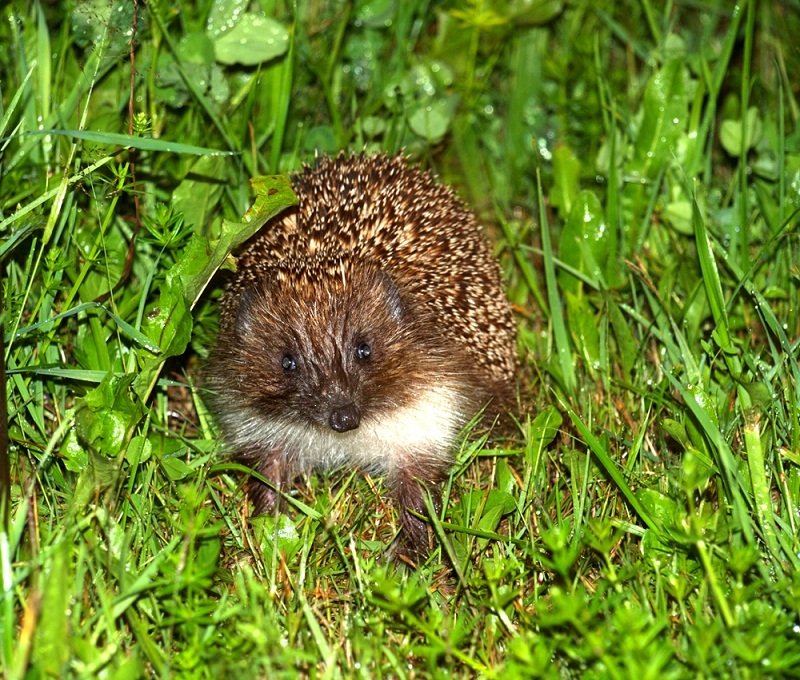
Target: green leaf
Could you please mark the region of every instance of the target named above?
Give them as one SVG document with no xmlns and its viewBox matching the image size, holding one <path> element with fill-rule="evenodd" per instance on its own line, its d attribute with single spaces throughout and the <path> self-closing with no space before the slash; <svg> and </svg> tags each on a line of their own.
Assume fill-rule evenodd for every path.
<svg viewBox="0 0 800 680">
<path fill-rule="evenodd" d="M 580 190 L 580 177 L 581 165 L 579 160 L 570 147 L 564 144 L 558 144 L 553 152 L 553 188 L 550 194 L 550 203 L 564 215 L 569 215 Z"/>
<path fill-rule="evenodd" d="M 35 641 L 33 647 L 32 657 L 35 667 L 50 677 L 63 677 L 66 666 L 72 655 L 69 615 L 72 595 L 70 587 L 73 579 L 70 572 L 70 561 L 73 545 L 71 540 L 63 539 L 48 549 L 53 552 L 46 561 L 48 568 L 43 580 L 44 588 L 40 605 L 46 615 L 39 617 L 38 624 L 35 628 Z"/>
<path fill-rule="evenodd" d="M 685 129 L 688 116 L 689 102 L 685 84 L 688 77 L 684 60 L 675 59 L 668 62 L 652 76 L 646 88 L 644 96 L 644 114 L 634 145 L 632 158 L 627 169 L 628 174 L 654 180 L 664 165 L 669 163 L 676 151 L 677 142 Z"/>
<path fill-rule="evenodd" d="M 35 331 L 50 332 L 59 320 L 78 315 L 88 310 L 97 309 L 103 310 L 118 326 L 121 331 L 136 343 L 153 353 L 158 353 L 159 347 L 151 342 L 145 335 L 97 302 L 86 302 L 43 321 L 19 329 L 13 334 L 13 338 L 18 338 Z M 63 374 L 67 377 L 90 380 L 96 377 L 91 371 L 86 373 L 86 377 L 81 377 L 77 371 L 74 375 Z M 5 338 L 6 343 L 11 342 L 12 336 L 10 332 Z M 38 369 L 44 370 L 43 366 Z"/>
<path fill-rule="evenodd" d="M 555 438 L 558 434 L 563 418 L 557 409 L 552 405 L 544 408 L 527 427 L 525 453 L 525 457 L 528 467 L 527 476 L 533 475 L 540 468 L 544 455 L 544 450 Z M 526 494 L 523 490 L 523 502 Z"/>
<path fill-rule="evenodd" d="M 478 530 L 486 532 L 494 532 L 503 517 L 503 509 L 501 505 L 495 505 L 489 506 L 487 501 L 487 506 L 485 507 L 478 524 Z"/>
<path fill-rule="evenodd" d="M 251 13 L 244 13 L 236 24 L 231 28 L 226 30 L 214 39 L 217 61 L 226 65 L 237 64 L 251 66 L 274 59 L 286 53 L 289 45 L 289 35 L 287 29 L 280 23 L 272 19 Z"/>
<path fill-rule="evenodd" d="M 664 418 L 660 423 L 662 429 L 685 448 L 691 445 L 686 429 L 683 424 L 676 420 L 671 418 Z"/>
<path fill-rule="evenodd" d="M 76 407 L 75 420 L 77 433 L 80 439 L 92 449 L 108 457 L 115 457 L 125 448 L 144 412 L 143 406 L 130 389 L 134 376 L 118 377 L 110 374 L 97 387 L 86 394 L 78 403 Z"/>
<path fill-rule="evenodd" d="M 507 463 L 504 459 L 501 458 L 496 461 L 496 485 L 499 490 L 509 494 L 514 494 L 518 487 L 517 482 Z"/>
<path fill-rule="evenodd" d="M 633 369 L 636 364 L 636 360 L 639 353 L 638 349 L 638 345 L 634 338 L 630 327 L 617 303 L 611 299 L 607 299 L 606 305 L 614 337 L 616 341 L 618 350 L 617 357 L 619 359 L 625 382 L 630 382 Z"/>
<path fill-rule="evenodd" d="M 221 239 L 227 238 L 233 242 L 232 249 L 249 238 L 270 219 L 290 206 L 298 204 L 297 198 L 292 189 L 289 180 L 283 176 L 257 176 L 251 179 L 251 184 L 256 195 L 253 206 L 244 214 L 242 224 L 223 222 L 223 232 Z"/>
<path fill-rule="evenodd" d="M 192 324 L 191 319 L 191 306 L 178 286 L 172 285 L 163 287 L 157 305 L 150 310 L 143 324 L 143 328 L 148 337 L 160 347 L 160 357 L 164 359 L 181 354 L 185 349 L 191 337 Z M 185 252 L 201 257 L 205 254 L 202 248 L 204 239 L 195 237 Z"/>
<path fill-rule="evenodd" d="M 120 467 L 116 458 L 109 457 L 105 452 L 98 452 L 95 448 L 88 451 L 89 457 L 89 464 L 81 470 L 70 502 L 70 511 L 74 514 L 80 514 L 92 503 L 97 499 L 99 493 L 118 484 L 120 473 Z"/>
<path fill-rule="evenodd" d="M 145 462 L 151 457 L 153 448 L 152 443 L 147 437 L 139 435 L 132 438 L 125 452 L 125 460 L 134 468 L 138 465 Z"/>
<path fill-rule="evenodd" d="M 206 24 L 206 30 L 209 36 L 213 39 L 217 38 L 232 27 L 236 23 L 238 16 L 245 12 L 251 0 L 213 0 Z"/>
<path fill-rule="evenodd" d="M 99 43 L 105 48 L 102 53 L 105 60 L 113 61 L 129 51 L 129 41 L 121 39 L 133 24 L 134 3 L 124 0 L 87 0 L 74 4 L 75 10 L 71 17 L 73 39 L 78 46 L 85 49 L 95 48 Z M 146 13 L 138 11 L 139 30 L 144 33 L 146 29 Z M 112 35 L 116 39 L 110 39 Z"/>
<path fill-rule="evenodd" d="M 188 466 L 182 458 L 176 457 L 165 457 L 161 459 L 161 463 L 168 477 L 173 481 L 178 481 L 184 479 L 192 474 L 192 468 Z"/>
<path fill-rule="evenodd" d="M 210 217 L 217 209 L 220 198 L 225 188 L 224 177 L 224 166 L 221 158 L 209 156 L 200 157 L 192 166 L 190 170 L 172 194 L 172 207 L 175 214 L 179 213 L 183 215 L 185 225 L 200 233 L 205 233 L 209 223 Z"/>
<path fill-rule="evenodd" d="M 544 448 L 550 444 L 556 437 L 563 422 L 563 418 L 557 409 L 551 405 L 543 409 L 535 418 L 529 430 L 528 439 L 535 442 L 537 446 Z"/>
<path fill-rule="evenodd" d="M 642 542 L 642 548 L 645 554 L 655 553 L 660 554 L 666 553 L 674 555 L 675 549 L 673 541 L 669 540 L 669 529 L 674 526 L 676 518 L 680 511 L 678 506 L 672 498 L 654 489 L 643 488 L 637 491 L 636 495 L 643 507 L 645 507 L 658 529 L 649 528 L 644 534 Z"/>
<path fill-rule="evenodd" d="M 199 32 L 189 33 L 182 37 L 178 43 L 176 51 L 178 59 L 184 64 L 197 64 L 209 67 L 214 63 L 215 53 L 214 48 L 214 44 L 207 34 Z"/>
<path fill-rule="evenodd" d="M 77 433 L 73 428 L 65 437 L 59 452 L 60 457 L 65 461 L 65 467 L 72 472 L 78 472 L 85 469 L 88 465 L 89 461 L 89 456 L 87 450 L 81 445 Z"/>
<path fill-rule="evenodd" d="M 691 445 L 687 445 L 681 461 L 682 483 L 682 487 L 685 493 L 692 495 L 705 490 L 711 477 L 718 473 L 712 461 L 706 454 Z"/>
<path fill-rule="evenodd" d="M 459 504 L 466 508 L 478 508 L 483 504 L 484 515 L 488 509 L 498 508 L 502 516 L 516 510 L 516 503 L 514 497 L 509 493 L 496 489 L 491 489 L 488 493 L 482 490 L 475 490 L 463 495 Z M 479 527 L 487 531 L 492 531 L 495 527 Z"/>
<path fill-rule="evenodd" d="M 188 63 L 180 66 L 171 52 L 165 52 L 159 55 L 156 65 L 157 77 L 154 90 L 157 98 L 172 107 L 179 108 L 185 106 L 190 99 L 193 87 L 194 91 L 201 92 L 205 89 L 202 85 L 208 76 L 209 69 L 202 65 Z"/>
<path fill-rule="evenodd" d="M 742 120 L 727 119 L 722 121 L 720 128 L 720 143 L 728 154 L 737 158 L 746 153 L 757 145 L 763 135 L 763 126 L 757 107 L 750 107 L 747 112 L 744 129 L 744 139 L 742 135 L 743 131 Z"/>
<path fill-rule="evenodd" d="M 682 198 L 678 200 L 669 202 L 665 207 L 662 214 L 664 221 L 671 225 L 679 234 L 688 235 L 693 234 L 692 219 L 693 209 L 691 201 Z"/>
<path fill-rule="evenodd" d="M 780 566 L 787 557 L 796 571 L 800 565 L 800 560 L 794 553 L 793 549 L 782 551 L 779 545 L 774 517 L 773 501 L 771 497 L 772 484 L 767 478 L 765 471 L 769 468 L 764 456 L 764 444 L 761 433 L 761 428 L 757 418 L 749 418 L 750 414 L 745 414 L 748 421 L 744 427 L 745 448 L 747 453 L 747 459 L 753 491 L 755 513 L 762 531 L 763 537 L 776 565 Z"/>
<path fill-rule="evenodd" d="M 273 557 L 273 553 L 277 550 L 288 560 L 292 559 L 303 546 L 303 539 L 298 532 L 295 523 L 285 514 L 276 515 L 263 515 L 250 520 L 258 538 L 264 555 L 265 564 L 271 564 Z"/>
<path fill-rule="evenodd" d="M 296 204 L 297 199 L 287 178 L 282 176 L 256 177 L 251 180 L 256 196 L 253 206 L 247 211 L 241 223 L 234 223 L 223 220 L 219 239 L 212 243 L 207 238 L 194 234 L 181 256 L 167 273 L 158 301 L 150 309 L 143 325 L 144 333 L 161 348 L 161 354 L 157 357 L 139 354 L 142 368 L 133 386 L 144 402 L 151 391 L 166 358 L 182 354 L 188 345 L 192 331 L 191 311 L 208 283 L 231 252 L 251 237 L 270 219 L 289 206 Z"/>
<path fill-rule="evenodd" d="M 356 17 L 355 18 L 358 24 L 370 28 L 380 29 L 391 25 L 392 19 L 394 15 L 395 9 L 393 0 L 368 0 L 367 2 L 357 3 Z"/>
<path fill-rule="evenodd" d="M 672 498 L 654 489 L 643 488 L 637 491 L 636 496 L 639 500 L 657 526 L 661 528 L 668 527 L 674 523 L 674 519 L 678 511 L 678 507 Z"/>
<path fill-rule="evenodd" d="M 599 198 L 593 191 L 584 190 L 580 192 L 570 212 L 561 237 L 559 257 L 562 262 L 580 272 L 586 273 L 592 280 L 603 281 L 606 266 L 612 251 L 613 230 L 608 229 L 605 219 L 605 212 Z M 579 279 L 562 269 L 559 273 L 559 279 L 562 289 L 575 293 L 581 289 L 582 285 Z"/>
<path fill-rule="evenodd" d="M 409 111 L 408 122 L 410 128 L 415 134 L 432 143 L 437 142 L 442 139 L 449 129 L 454 113 L 453 101 L 444 97 L 432 102 L 416 106 Z"/>
<path fill-rule="evenodd" d="M 508 5 L 507 12 L 510 19 L 515 25 L 525 27 L 539 26 L 548 22 L 555 18 L 563 10 L 563 2 L 560 0 L 513 0 Z"/>
<path fill-rule="evenodd" d="M 136 656 L 132 656 L 123 661 L 109 676 L 109 680 L 137 680 L 145 675 L 145 669 L 142 660 Z"/>
<path fill-rule="evenodd" d="M 600 364 L 600 352 L 599 325 L 596 317 L 596 313 L 585 296 L 579 297 L 570 292 L 565 292 L 568 324 L 571 330 L 575 347 L 581 352 L 588 367 L 593 371 L 599 370 Z"/>
<path fill-rule="evenodd" d="M 763 382 L 758 381 L 756 382 L 743 383 L 743 387 L 750 396 L 753 406 L 757 406 L 765 412 L 774 404 L 774 397 L 769 387 Z"/>
</svg>

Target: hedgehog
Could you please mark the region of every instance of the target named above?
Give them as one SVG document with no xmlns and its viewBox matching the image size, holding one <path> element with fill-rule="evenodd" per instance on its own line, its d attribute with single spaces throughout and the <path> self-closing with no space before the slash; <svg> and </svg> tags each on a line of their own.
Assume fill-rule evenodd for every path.
<svg viewBox="0 0 800 680">
<path fill-rule="evenodd" d="M 431 547 L 426 494 L 437 512 L 441 509 L 440 483 L 448 476 L 462 429 L 480 413 L 500 414 L 512 404 L 516 361 L 515 328 L 497 260 L 474 215 L 451 190 L 427 172 L 410 165 L 405 156 L 342 155 L 320 158 L 291 179 L 299 204 L 269 221 L 239 252 L 237 269 L 220 300 L 220 331 L 207 368 L 214 412 L 232 455 L 271 482 L 249 481 L 247 490 L 257 515 L 280 508 L 280 498 L 302 473 L 348 467 L 383 476 L 398 509 L 399 534 L 393 548 L 398 553 L 415 559 L 426 555 Z"/>
</svg>

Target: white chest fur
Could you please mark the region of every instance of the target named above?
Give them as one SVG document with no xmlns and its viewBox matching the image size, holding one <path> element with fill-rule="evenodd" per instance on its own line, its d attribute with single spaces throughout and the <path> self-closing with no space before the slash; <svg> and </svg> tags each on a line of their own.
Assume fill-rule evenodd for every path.
<svg viewBox="0 0 800 680">
<path fill-rule="evenodd" d="M 280 451 L 301 469 L 349 467 L 358 467 L 371 473 L 386 473 L 419 459 L 446 465 L 450 462 L 454 444 L 460 430 L 471 416 L 465 407 L 467 400 L 454 386 L 444 385 L 428 389 L 411 403 L 379 414 L 363 413 L 359 428 L 341 433 L 308 421 L 271 417 L 253 408 L 245 408 L 229 414 L 222 420 L 229 442 L 239 450 Z"/>
</svg>

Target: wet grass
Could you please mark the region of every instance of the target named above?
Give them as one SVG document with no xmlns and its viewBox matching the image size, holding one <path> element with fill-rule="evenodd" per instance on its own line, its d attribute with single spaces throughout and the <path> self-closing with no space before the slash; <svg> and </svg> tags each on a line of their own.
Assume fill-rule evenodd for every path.
<svg viewBox="0 0 800 680">
<path fill-rule="evenodd" d="M 9 445 L 10 511 L 0 534 L 0 661 L 3 677 L 659 677 L 793 677 L 799 665 L 800 339 L 797 213 L 800 203 L 798 3 L 669 2 L 359 2 L 243 3 L 230 0 L 180 4 L 91 1 L 8 3 L 0 29 L 0 242 Z M 436 528 L 440 546 L 418 570 L 384 560 L 396 528 L 394 509 L 382 502 L 382 481 L 347 471 L 298 485 L 296 508 L 281 518 L 248 519 L 240 470 L 221 456 L 215 424 L 206 409 L 200 369 L 213 343 L 219 285 L 212 275 L 239 241 L 290 200 L 279 180 L 251 186 L 250 177 L 292 172 L 314 156 L 344 149 L 406 153 L 454 186 L 476 210 L 494 238 L 519 326 L 520 394 L 516 428 L 489 436 L 475 429 L 460 448 Z"/>
</svg>

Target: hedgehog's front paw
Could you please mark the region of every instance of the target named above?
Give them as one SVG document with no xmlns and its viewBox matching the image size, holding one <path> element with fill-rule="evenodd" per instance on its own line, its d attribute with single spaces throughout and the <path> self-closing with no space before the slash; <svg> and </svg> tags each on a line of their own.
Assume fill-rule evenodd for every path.
<svg viewBox="0 0 800 680">
<path fill-rule="evenodd" d="M 425 483 L 414 477 L 410 471 L 402 471 L 392 480 L 394 496 L 398 506 L 399 514 L 400 533 L 393 547 L 394 556 L 405 557 L 417 564 L 425 560 L 435 544 L 433 527 L 430 521 L 425 496 L 430 494 L 434 509 L 438 512 L 441 508 L 441 497 L 438 483 Z"/>
<path fill-rule="evenodd" d="M 254 477 L 249 480 L 247 488 L 247 496 L 253 504 L 253 516 L 276 513 L 283 510 L 283 494 L 292 484 L 296 475 L 287 461 L 285 456 L 279 451 L 271 451 L 265 455 L 254 466 L 254 470 L 269 482 L 268 484 Z"/>
</svg>

